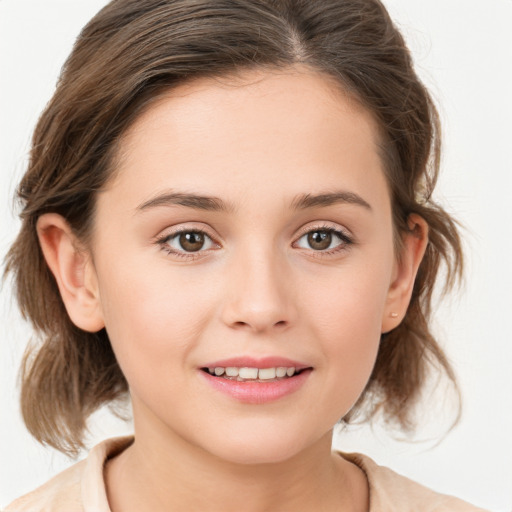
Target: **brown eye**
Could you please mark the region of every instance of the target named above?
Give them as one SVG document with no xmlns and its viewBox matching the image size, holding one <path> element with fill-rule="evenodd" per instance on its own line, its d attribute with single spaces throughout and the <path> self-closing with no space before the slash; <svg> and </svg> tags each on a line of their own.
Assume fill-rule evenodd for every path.
<svg viewBox="0 0 512 512">
<path fill-rule="evenodd" d="M 189 252 L 195 252 L 201 250 L 205 244 L 205 237 L 203 233 L 197 232 L 184 232 L 179 235 L 179 244 L 184 251 Z"/>
<path fill-rule="evenodd" d="M 299 239 L 294 242 L 293 246 L 298 248 L 305 249 L 318 253 L 324 253 L 329 254 L 342 251 L 354 243 L 352 237 L 340 230 L 326 227 L 327 228 L 317 228 L 303 234 Z"/>
<path fill-rule="evenodd" d="M 307 240 L 310 247 L 315 250 L 323 250 L 327 249 L 331 246 L 332 240 L 332 232 L 328 231 L 313 231 L 307 234 Z"/>
<path fill-rule="evenodd" d="M 184 255 L 188 253 L 199 253 L 217 247 L 211 237 L 204 232 L 200 231 L 191 230 L 189 231 L 180 231 L 161 239 L 158 243 L 170 253 L 178 255 Z"/>
</svg>

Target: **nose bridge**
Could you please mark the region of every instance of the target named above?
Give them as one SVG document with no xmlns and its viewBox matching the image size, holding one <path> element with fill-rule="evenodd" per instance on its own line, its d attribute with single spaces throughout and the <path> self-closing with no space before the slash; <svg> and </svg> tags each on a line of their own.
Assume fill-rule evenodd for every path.
<svg viewBox="0 0 512 512">
<path fill-rule="evenodd" d="M 279 254 L 275 248 L 268 245 L 264 248 L 260 245 L 257 249 L 248 247 L 238 252 L 233 258 L 231 269 L 226 303 L 223 314 L 225 323 L 232 327 L 250 329 L 257 332 L 286 327 L 293 321 L 293 302 L 291 284 L 285 256 Z"/>
</svg>

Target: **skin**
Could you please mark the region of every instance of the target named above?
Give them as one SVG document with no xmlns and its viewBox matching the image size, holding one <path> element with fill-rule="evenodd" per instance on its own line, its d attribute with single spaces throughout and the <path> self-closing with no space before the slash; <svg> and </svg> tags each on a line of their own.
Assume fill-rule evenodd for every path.
<svg viewBox="0 0 512 512">
<path fill-rule="evenodd" d="M 409 223 L 416 235 L 404 235 L 404 250 L 399 262 L 394 251 L 390 198 L 378 150 L 377 128 L 371 115 L 324 77 L 303 67 L 279 71 L 244 72 L 236 81 L 203 79 L 178 87 L 152 105 L 124 135 L 116 174 L 98 197 L 91 244 L 82 249 L 63 218 L 51 213 L 39 218 L 38 231 L 43 251 L 57 282 L 72 321 L 84 330 L 95 331 L 106 326 L 116 356 L 129 384 L 133 406 L 135 443 L 107 464 L 105 475 L 112 512 L 143 510 L 239 510 L 242 503 L 244 511 L 326 510 L 367 511 L 368 493 L 366 478 L 357 467 L 331 452 L 332 426 L 353 407 L 368 381 L 378 350 L 381 333 L 396 327 L 405 314 L 418 266 L 427 244 L 427 227 L 421 218 L 412 216 Z M 280 356 L 304 362 L 313 369 L 301 389 L 277 401 L 258 405 L 241 403 L 207 386 L 198 369 L 209 361 L 248 355 L 255 357 Z M 227 205 L 224 211 L 213 211 L 153 200 L 161 194 L 183 193 L 217 197 Z M 292 204 L 299 196 L 340 192 L 359 196 L 361 202 L 343 201 L 297 209 Z M 187 254 L 172 236 L 176 229 L 203 230 L 209 237 L 205 249 Z M 307 232 L 332 233 L 331 249 L 320 250 L 308 242 Z M 339 230 L 351 243 L 333 234 Z"/>
</svg>

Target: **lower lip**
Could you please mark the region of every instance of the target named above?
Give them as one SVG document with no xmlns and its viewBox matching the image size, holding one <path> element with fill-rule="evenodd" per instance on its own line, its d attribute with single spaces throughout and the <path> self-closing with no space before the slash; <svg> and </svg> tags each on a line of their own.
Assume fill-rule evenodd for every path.
<svg viewBox="0 0 512 512">
<path fill-rule="evenodd" d="M 220 377 L 215 377 L 204 371 L 200 370 L 207 383 L 217 390 L 235 399 L 240 402 L 250 404 L 262 404 L 276 401 L 299 390 L 308 378 L 312 370 L 307 369 L 292 377 L 268 382 L 246 381 L 242 381 L 232 380 Z"/>
</svg>

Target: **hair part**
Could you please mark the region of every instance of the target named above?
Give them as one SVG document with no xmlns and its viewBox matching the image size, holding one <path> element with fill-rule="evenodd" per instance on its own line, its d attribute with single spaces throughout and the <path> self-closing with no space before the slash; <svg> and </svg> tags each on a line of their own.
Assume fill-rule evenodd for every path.
<svg viewBox="0 0 512 512">
<path fill-rule="evenodd" d="M 93 225 L 95 198 L 115 172 L 119 144 L 125 132 L 158 97 L 181 84 L 205 77 L 233 76 L 250 69 L 281 70 L 301 64 L 334 80 L 372 114 L 380 130 L 382 159 L 390 191 L 398 255 L 402 234 L 408 231 L 407 219 L 415 212 L 429 224 L 429 243 L 417 276 L 408 312 L 399 327 L 383 335 L 374 371 L 359 401 L 343 421 L 348 422 L 359 416 L 370 420 L 378 411 L 405 430 L 414 428 L 414 409 L 432 367 L 443 371 L 457 388 L 454 372 L 430 330 L 433 289 L 442 264 L 447 269 L 446 289 L 450 288 L 462 271 L 462 251 L 456 223 L 432 198 L 440 163 L 440 134 L 438 113 L 427 91 L 417 76 L 406 44 L 379 0 L 194 0 L 113 0 L 89 22 L 78 38 L 60 76 L 54 96 L 40 118 L 33 136 L 29 165 L 16 193 L 21 205 L 22 229 L 7 255 L 5 272 L 14 274 L 15 292 L 24 318 L 31 321 L 40 341 L 28 347 L 22 362 L 21 404 L 24 421 L 35 439 L 74 456 L 82 446 L 88 416 L 101 406 L 126 398 L 129 388 L 115 357 L 104 329 L 97 333 L 84 332 L 73 325 L 66 312 L 55 281 L 43 257 L 36 233 L 36 220 L 47 211 L 62 214 L 80 240 L 86 241 Z"/>
</svg>

